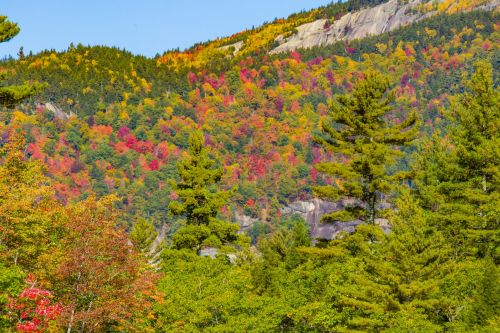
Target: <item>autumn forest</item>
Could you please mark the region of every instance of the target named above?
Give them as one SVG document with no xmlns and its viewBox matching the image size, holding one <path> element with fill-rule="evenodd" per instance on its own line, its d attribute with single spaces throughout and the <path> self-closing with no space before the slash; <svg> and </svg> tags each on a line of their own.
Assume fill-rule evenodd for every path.
<svg viewBox="0 0 500 333">
<path fill-rule="evenodd" d="M 498 0 L 348 0 L 301 12 L 228 36 L 146 58 L 115 47 L 70 44 L 65 51 L 23 52 L 0 60 L 0 332 L 490 332 L 500 332 L 500 26 Z M 383 31 L 367 33 L 363 13 L 378 13 L 395 10 Z M 16 37 L 24 27 L 0 15 L 0 46 Z"/>
</svg>

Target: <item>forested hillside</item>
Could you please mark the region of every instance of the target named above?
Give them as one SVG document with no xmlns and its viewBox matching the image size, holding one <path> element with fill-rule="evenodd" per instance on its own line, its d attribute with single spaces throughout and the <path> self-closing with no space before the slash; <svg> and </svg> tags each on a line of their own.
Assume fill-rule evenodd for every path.
<svg viewBox="0 0 500 333">
<path fill-rule="evenodd" d="M 382 34 L 283 52 L 272 51 L 304 24 L 326 19 L 325 30 L 345 15 L 386 2 L 353 0 L 295 14 L 234 35 L 149 58 L 105 46 L 70 45 L 65 52 L 48 51 L 0 61 L 0 116 L 0 330 L 11 332 L 337 332 L 495 332 L 500 324 L 499 246 L 499 149 L 500 103 L 499 99 L 500 39 L 499 12 L 495 1 L 422 1 L 410 9 L 423 18 Z M 332 240 L 311 240 L 308 222 L 282 213 L 289 203 L 313 198 L 342 203 L 339 208 L 323 216 L 323 223 L 356 222 L 356 226 Z M 3 17 L 0 21 L 0 42 L 8 42 L 19 30 Z M 248 231 L 240 232 L 242 216 L 253 222 Z"/>
</svg>

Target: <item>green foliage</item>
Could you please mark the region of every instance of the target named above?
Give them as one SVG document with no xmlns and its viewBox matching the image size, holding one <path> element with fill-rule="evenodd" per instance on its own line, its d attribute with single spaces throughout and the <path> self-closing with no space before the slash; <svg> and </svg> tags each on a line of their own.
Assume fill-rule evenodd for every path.
<svg viewBox="0 0 500 333">
<path fill-rule="evenodd" d="M 198 131 L 190 135 L 188 148 L 190 155 L 178 163 L 177 167 L 180 181 L 170 183 L 179 199 L 170 203 L 169 210 L 175 216 L 186 216 L 186 226 L 181 227 L 174 236 L 173 243 L 176 248 L 184 248 L 200 250 L 201 246 L 219 247 L 227 243 L 234 243 L 237 239 L 236 233 L 239 229 L 237 225 L 222 221 L 216 218 L 221 209 L 235 190 L 219 190 L 214 187 L 220 180 L 223 174 L 223 168 L 214 168 L 215 161 L 208 155 L 208 150 L 204 145 L 204 136 L 202 132 Z"/>
<path fill-rule="evenodd" d="M 9 41 L 11 39 L 18 34 L 20 30 L 16 23 L 11 23 L 13 22 L 8 21 L 6 16 L 0 16 L 0 43 Z"/>
<path fill-rule="evenodd" d="M 134 223 L 130 232 L 129 237 L 135 248 L 140 252 L 146 256 L 151 264 L 157 264 L 160 256 L 164 248 L 164 242 L 160 241 L 156 242 L 159 234 L 153 224 L 145 219 L 139 218 Z"/>
<path fill-rule="evenodd" d="M 453 99 L 450 109 L 444 112 L 450 124 L 449 138 L 441 139 L 437 132 L 431 141 L 425 145 L 415 167 L 418 193 L 423 199 L 424 206 L 432 212 L 434 223 L 444 230 L 460 249 L 462 255 L 476 255 L 480 257 L 491 255 L 498 258 L 499 216 L 498 205 L 500 201 L 499 192 L 499 172 L 500 154 L 498 149 L 500 142 L 499 136 L 500 114 L 499 91 L 493 86 L 491 65 L 486 62 L 478 62 L 474 73 L 466 84 L 467 91 Z"/>
<path fill-rule="evenodd" d="M 62 303 L 64 311 L 56 323 L 65 331 L 124 332 L 494 332 L 499 325 L 498 217 L 498 45 L 498 12 L 477 11 L 437 16 L 382 35 L 289 53 L 267 54 L 277 34 L 290 35 L 298 25 L 320 18 L 335 19 L 349 11 L 382 2 L 361 0 L 332 4 L 223 39 L 195 46 L 188 52 L 169 52 L 152 60 L 113 48 L 72 46 L 65 52 L 48 51 L 0 63 L 7 73 L 5 84 L 12 85 L 42 78 L 51 84 L 39 99 L 54 102 L 69 114 L 24 105 L 22 111 L 4 112 L 1 125 L 3 152 L 0 169 L 0 331 L 14 331 L 14 323 L 8 320 L 5 306 L 22 286 L 21 279 L 33 271 L 43 287 L 54 291 L 55 300 Z M 327 199 L 349 197 L 357 199 L 354 205 L 325 219 L 363 219 L 352 234 L 340 232 L 334 240 L 314 244 L 307 224 L 297 216 L 282 217 L 279 209 L 288 202 L 309 198 L 311 185 L 326 185 L 315 190 Z M 414 108 L 425 121 L 424 133 L 440 128 L 415 156 L 411 193 L 395 191 L 404 175 L 410 148 L 405 147 L 415 136 L 418 123 Z M 245 237 L 237 235 L 238 225 L 226 221 L 237 210 L 260 220 L 249 229 L 256 247 L 247 248 Z M 245 40 L 243 52 L 232 55 L 216 48 Z M 480 62 L 466 86 L 461 83 L 477 58 L 491 60 L 495 67 Z M 311 139 L 320 117 L 327 114 L 317 139 L 327 150 L 320 150 Z M 170 249 L 155 245 L 159 227 L 165 228 Z M 17 33 L 15 25 L 2 20 L 6 40 Z M 387 234 L 373 221 L 386 216 L 391 227 Z M 14 135 L 18 126 L 26 132 L 26 144 Z M 92 193 L 102 196 L 112 192 L 120 198 L 93 199 Z M 120 227 L 124 219 L 131 232 L 127 235 Z M 329 111 L 326 104 L 333 94 L 337 96 Z M 156 286 L 151 264 L 161 277 Z M 240 185 L 232 200 L 230 186 Z M 445 106 L 445 120 L 437 112 Z M 383 71 L 387 77 L 372 72 Z"/>
<path fill-rule="evenodd" d="M 0 166 L 0 218 L 2 222 L 0 226 L 0 261 L 13 266 L 18 266 L 29 271 L 35 269 L 38 264 L 39 256 L 49 251 L 60 236 L 61 206 L 53 197 L 54 192 L 50 185 L 48 178 L 43 175 L 43 167 L 39 162 L 24 161 L 24 140 L 18 128 L 14 127 L 6 144 L 2 149 L 3 160 Z"/>
<path fill-rule="evenodd" d="M 11 108 L 23 101 L 23 100 L 40 92 L 43 85 L 37 84 L 30 85 L 26 84 L 22 85 L 5 85 L 2 81 L 7 79 L 8 74 L 4 72 L 0 72 L 0 107 L 6 107 Z M 17 24 L 8 21 L 6 16 L 0 16 L 0 43 L 8 41 L 18 34 L 20 30 Z"/>
<path fill-rule="evenodd" d="M 180 179 L 177 183 L 172 182 L 172 187 L 178 196 L 180 200 L 171 202 L 169 208 L 173 215 L 185 215 L 187 224 L 198 225 L 208 225 L 210 219 L 216 216 L 221 207 L 225 205 L 228 198 L 231 194 L 231 191 L 214 191 L 210 188 L 215 184 L 219 182 L 223 174 L 223 168 L 213 168 L 215 162 L 209 157 L 207 148 L 204 147 L 204 137 L 202 132 L 194 132 L 190 137 L 188 150 L 190 154 L 187 158 L 182 160 L 178 163 L 177 168 Z"/>
<path fill-rule="evenodd" d="M 387 78 L 376 72 L 368 72 L 365 78 L 358 80 L 351 94 L 338 96 L 337 103 L 332 104 L 328 120 L 324 120 L 321 124 L 322 131 L 326 135 L 317 137 L 316 141 L 338 156 L 342 155 L 348 158 L 348 163 L 336 162 L 325 162 L 317 165 L 318 170 L 331 176 L 336 177 L 342 182 L 335 187 L 329 186 L 314 187 L 315 193 L 321 197 L 332 200 L 337 200 L 341 197 L 355 198 L 359 201 L 342 210 L 325 215 L 322 221 L 345 221 L 360 219 L 368 223 L 374 223 L 376 218 L 383 217 L 383 213 L 378 207 L 383 195 L 389 194 L 394 182 L 400 174 L 388 175 L 388 168 L 395 163 L 395 157 L 402 155 L 395 147 L 410 143 L 414 139 L 418 129 L 417 122 L 417 115 L 413 111 L 403 122 L 391 126 L 386 119 L 386 115 L 393 107 L 394 93 L 389 91 L 389 82 Z"/>
</svg>

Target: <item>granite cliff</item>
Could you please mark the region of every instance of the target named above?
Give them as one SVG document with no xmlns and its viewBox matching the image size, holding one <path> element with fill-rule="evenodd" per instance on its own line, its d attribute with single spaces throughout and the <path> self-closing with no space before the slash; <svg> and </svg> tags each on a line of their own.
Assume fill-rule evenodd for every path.
<svg viewBox="0 0 500 333">
<path fill-rule="evenodd" d="M 374 7 L 366 8 L 359 11 L 349 13 L 332 22 L 326 19 L 322 19 L 298 26 L 295 33 L 286 38 L 281 35 L 275 39 L 280 44 L 270 52 L 277 53 L 289 51 L 302 48 L 311 48 L 317 46 L 329 45 L 342 40 L 348 40 L 359 39 L 371 35 L 378 35 L 421 20 L 437 14 L 438 10 L 424 10 L 422 5 L 430 3 L 428 1 L 416 0 L 389 0 L 389 1 Z M 485 2 L 472 9 L 492 10 L 498 7 L 500 0 L 494 0 Z M 445 9 L 452 12 L 457 3 L 453 2 Z"/>
</svg>

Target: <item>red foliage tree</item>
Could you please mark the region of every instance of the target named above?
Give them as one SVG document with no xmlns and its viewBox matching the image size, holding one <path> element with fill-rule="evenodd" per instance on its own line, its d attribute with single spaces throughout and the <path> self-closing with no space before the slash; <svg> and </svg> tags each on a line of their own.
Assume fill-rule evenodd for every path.
<svg viewBox="0 0 500 333">
<path fill-rule="evenodd" d="M 68 207 L 67 234 L 61 243 L 61 254 L 57 266 L 57 273 L 54 284 L 57 288 L 55 291 L 63 305 L 60 322 L 67 332 L 76 331 L 95 332 L 117 324 L 123 327 L 129 324 L 136 314 L 138 318 L 144 318 L 147 314 L 140 312 L 148 308 L 147 295 L 151 295 L 153 288 L 154 275 L 146 270 L 146 264 L 141 256 L 135 252 L 123 229 L 117 227 L 117 215 L 113 205 L 117 199 L 113 197 L 106 197 L 97 201 L 93 197 L 75 205 Z"/>
<path fill-rule="evenodd" d="M 37 281 L 31 273 L 25 281 L 26 285 L 26 289 L 22 290 L 18 297 L 12 301 L 9 305 L 10 310 L 17 316 L 17 322 L 16 327 L 18 332 L 28 332 L 35 333 L 44 331 L 49 327 L 50 322 L 54 322 L 60 316 L 62 309 L 61 303 L 54 303 L 53 299 L 54 297 L 52 292 L 37 287 Z"/>
</svg>

